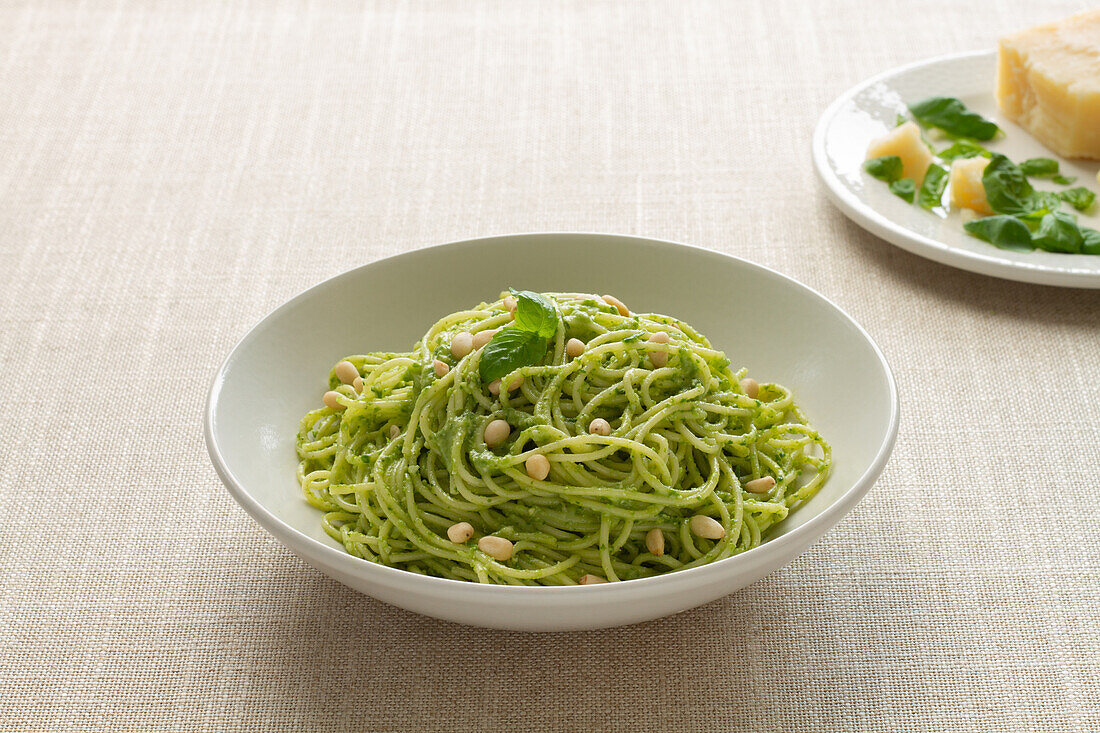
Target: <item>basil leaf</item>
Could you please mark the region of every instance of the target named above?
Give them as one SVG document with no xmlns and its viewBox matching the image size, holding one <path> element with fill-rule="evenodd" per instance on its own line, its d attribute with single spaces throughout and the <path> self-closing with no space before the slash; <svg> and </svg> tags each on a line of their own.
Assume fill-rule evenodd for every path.
<svg viewBox="0 0 1100 733">
<path fill-rule="evenodd" d="M 479 366 L 479 371 L 482 382 L 487 383 L 500 378 L 521 367 L 539 363 L 547 352 L 547 338 L 535 332 L 513 327 L 506 327 L 496 333 L 481 351 Z"/>
<path fill-rule="evenodd" d="M 1060 192 L 1058 195 L 1062 200 L 1067 202 L 1075 209 L 1082 212 L 1087 210 L 1092 206 L 1096 199 L 1096 194 L 1092 191 L 1084 187 L 1077 187 Z"/>
<path fill-rule="evenodd" d="M 1033 237 L 1033 242 L 1037 248 L 1052 252 L 1081 253 L 1084 242 L 1082 234 L 1073 215 L 1062 212 L 1054 212 L 1043 217 L 1038 230 Z"/>
<path fill-rule="evenodd" d="M 1076 177 L 1067 177 L 1063 175 L 1060 174 L 1053 176 L 1051 180 L 1055 183 L 1061 185 L 1069 185 L 1076 181 Z"/>
<path fill-rule="evenodd" d="M 623 343 L 630 343 L 637 342 L 641 340 L 645 334 L 643 331 L 638 331 L 622 339 Z"/>
<path fill-rule="evenodd" d="M 1037 194 L 1019 167 L 1003 155 L 994 153 L 989 164 L 985 168 L 982 179 L 988 203 L 994 212 L 1017 216 L 1034 215 L 1044 210 L 1052 211 L 1058 208 L 1060 201 L 1051 208 L 1052 200 L 1049 195 Z"/>
<path fill-rule="evenodd" d="M 943 194 L 948 182 L 948 170 L 932 162 L 928 168 L 917 196 L 917 202 L 923 208 L 930 210 L 941 205 Z"/>
<path fill-rule="evenodd" d="M 1059 165 L 1058 161 L 1047 158 L 1033 158 L 1025 160 L 1018 165 L 1025 176 L 1038 177 L 1052 176 L 1059 173 Z"/>
<path fill-rule="evenodd" d="M 1031 221 L 1037 221 L 1047 214 L 1059 211 L 1061 207 L 1062 201 L 1056 192 L 1040 191 L 1036 191 L 1034 197 L 1033 201 L 1035 208 L 1033 211 L 1026 214 L 1019 215 L 1019 218 Z"/>
<path fill-rule="evenodd" d="M 998 215 L 975 220 L 964 224 L 964 229 L 972 235 L 1003 249 L 1018 251 L 1031 251 L 1034 247 L 1028 226 L 1015 217 L 1006 215 Z"/>
<path fill-rule="evenodd" d="M 969 158 L 981 156 L 988 158 L 992 155 L 989 150 L 978 144 L 969 140 L 963 139 L 956 142 L 950 146 L 938 152 L 937 155 L 946 161 L 950 162 L 956 159 L 963 158 Z"/>
<path fill-rule="evenodd" d="M 517 299 L 517 308 L 514 320 L 515 328 L 536 333 L 545 338 L 550 338 L 556 333 L 558 324 L 558 316 L 554 304 L 544 295 L 530 291 L 518 291 L 510 289 L 511 295 Z"/>
<path fill-rule="evenodd" d="M 926 126 L 935 127 L 953 135 L 972 138 L 981 141 L 990 140 L 1000 131 L 995 123 L 970 110 L 958 99 L 950 97 L 931 97 L 908 106 L 910 111 L 917 120 Z"/>
<path fill-rule="evenodd" d="M 872 176 L 880 180 L 891 183 L 901 178 L 903 167 L 902 161 L 899 156 L 893 155 L 869 159 L 863 163 L 864 169 Z"/>
<path fill-rule="evenodd" d="M 895 128 L 904 124 L 908 121 L 906 116 L 900 113 L 897 113 L 895 123 Z"/>
<path fill-rule="evenodd" d="M 1100 231 L 1086 227 L 1079 227 L 1083 241 L 1081 252 L 1085 254 L 1100 255 Z"/>
<path fill-rule="evenodd" d="M 910 203 L 912 203 L 914 199 L 916 188 L 914 180 L 909 178 L 904 178 L 891 183 L 889 187 L 891 192 Z"/>
</svg>

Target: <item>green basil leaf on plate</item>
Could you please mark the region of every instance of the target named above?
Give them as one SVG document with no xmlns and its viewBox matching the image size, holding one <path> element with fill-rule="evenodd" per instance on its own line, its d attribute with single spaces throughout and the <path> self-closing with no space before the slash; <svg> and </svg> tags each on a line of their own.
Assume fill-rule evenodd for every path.
<svg viewBox="0 0 1100 733">
<path fill-rule="evenodd" d="M 946 161 L 950 162 L 956 159 L 978 157 L 978 156 L 990 158 L 992 153 L 984 147 L 973 141 L 965 139 L 960 139 L 937 153 L 937 155 Z"/>
<path fill-rule="evenodd" d="M 1030 251 L 1034 249 L 1031 233 L 1027 225 L 1015 217 L 1007 215 L 998 215 L 975 220 L 964 224 L 964 229 L 972 235 L 1003 249 L 1018 251 Z"/>
<path fill-rule="evenodd" d="M 1060 205 L 1060 200 L 1057 195 L 1046 192 L 1037 193 L 1028 181 L 1022 170 L 1004 155 L 994 153 L 983 174 L 983 183 L 988 203 L 995 213 L 1016 216 L 1041 216 L 1057 209 Z"/>
<path fill-rule="evenodd" d="M 959 99 L 951 97 L 932 97 L 909 105 L 910 112 L 922 125 L 938 128 L 952 135 L 983 141 L 992 139 L 1000 131 L 996 124 L 980 115 L 969 110 Z"/>
<path fill-rule="evenodd" d="M 1020 218 L 1037 221 L 1047 214 L 1059 211 L 1062 203 L 1062 199 L 1057 193 L 1048 191 L 1036 191 L 1034 199 L 1035 210 L 1027 214 L 1020 215 Z"/>
<path fill-rule="evenodd" d="M 1083 240 L 1081 252 L 1085 254 L 1100 255 L 1100 231 L 1087 227 L 1079 227 Z"/>
<path fill-rule="evenodd" d="M 1019 166 L 1024 175 L 1031 177 L 1038 177 L 1053 176 L 1059 174 L 1059 165 L 1058 161 L 1048 158 L 1033 158 L 1022 161 Z"/>
<path fill-rule="evenodd" d="M 1076 187 L 1060 192 L 1058 195 L 1062 200 L 1070 204 L 1074 209 L 1084 212 L 1091 208 L 1096 199 L 1096 194 L 1087 188 L 1083 187 Z"/>
<path fill-rule="evenodd" d="M 905 178 L 892 182 L 889 187 L 891 192 L 910 203 L 914 201 L 916 190 L 915 181 L 909 178 Z"/>
<path fill-rule="evenodd" d="M 932 163 L 928 168 L 917 196 L 917 202 L 921 207 L 929 210 L 942 205 L 942 198 L 948 182 L 948 170 L 942 166 Z"/>
<path fill-rule="evenodd" d="M 1035 246 L 1046 251 L 1076 254 L 1082 252 L 1084 241 L 1083 236 L 1076 222 L 1076 217 L 1071 214 L 1063 212 L 1056 212 L 1045 215 L 1042 219 L 1039 227 L 1032 239 Z"/>
<path fill-rule="evenodd" d="M 893 155 L 889 156 L 884 156 L 870 159 L 864 162 L 863 167 L 873 177 L 886 182 L 891 183 L 901 178 L 903 169 L 903 164 L 899 156 Z"/>
</svg>

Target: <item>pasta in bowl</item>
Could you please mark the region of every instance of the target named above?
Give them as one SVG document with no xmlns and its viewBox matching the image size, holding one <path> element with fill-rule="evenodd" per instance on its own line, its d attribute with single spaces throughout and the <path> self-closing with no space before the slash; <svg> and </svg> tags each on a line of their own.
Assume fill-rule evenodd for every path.
<svg viewBox="0 0 1100 733">
<path fill-rule="evenodd" d="M 214 376 L 205 414 L 205 437 L 214 467 L 237 502 L 266 530 L 310 565 L 368 596 L 429 616 L 486 627 L 545 631 L 615 626 L 677 613 L 735 591 L 792 561 L 852 509 L 881 473 L 896 437 L 898 409 L 894 380 L 880 351 L 860 327 L 821 295 L 772 270 L 709 250 L 643 238 L 592 234 L 529 234 L 494 237 L 430 247 L 373 262 L 315 285 L 272 312 L 243 337 Z M 538 316 L 538 299 L 548 300 L 551 315 Z M 530 291 L 501 292 L 511 284 Z"/>
<path fill-rule="evenodd" d="M 370 561 L 436 577 L 517 585 L 572 585 L 642 578 L 708 564 L 758 546 L 768 529 L 817 492 L 828 472 L 831 450 L 781 385 L 756 382 L 685 321 L 659 314 L 633 313 L 616 297 L 579 293 L 514 292 L 446 316 L 433 325 L 410 352 L 350 355 L 330 371 L 323 406 L 306 414 L 297 436 L 298 478 L 308 502 L 324 511 L 323 528 L 352 554 Z"/>
</svg>

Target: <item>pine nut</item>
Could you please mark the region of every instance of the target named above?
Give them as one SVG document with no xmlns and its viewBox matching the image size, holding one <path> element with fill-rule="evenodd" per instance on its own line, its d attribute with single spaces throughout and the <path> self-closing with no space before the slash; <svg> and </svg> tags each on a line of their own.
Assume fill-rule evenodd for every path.
<svg viewBox="0 0 1100 733">
<path fill-rule="evenodd" d="M 511 428 L 507 421 L 500 419 L 496 419 L 488 423 L 484 430 L 483 437 L 484 441 L 488 447 L 492 448 L 501 444 L 507 439 L 510 434 Z"/>
<path fill-rule="evenodd" d="M 509 295 L 503 299 L 503 305 L 508 311 L 514 315 L 515 311 L 517 310 L 518 304 L 517 300 L 513 296 Z"/>
<path fill-rule="evenodd" d="M 611 427 L 608 421 L 602 418 L 595 418 L 590 423 L 588 429 L 589 433 L 604 436 L 610 435 L 611 431 Z"/>
<path fill-rule="evenodd" d="M 592 574 L 584 574 L 579 580 L 580 585 L 596 584 L 607 583 L 607 580 L 599 576 Z"/>
<path fill-rule="evenodd" d="M 530 478 L 540 481 L 546 479 L 550 471 L 550 463 L 546 456 L 539 454 L 535 454 L 526 460 L 525 464 L 526 472 Z"/>
<path fill-rule="evenodd" d="M 459 360 L 469 354 L 473 349 L 473 336 L 467 332 L 459 332 L 452 340 L 450 348 L 452 355 Z"/>
<path fill-rule="evenodd" d="M 401 428 L 395 424 L 390 426 L 388 433 L 391 440 L 396 439 L 401 433 Z"/>
<path fill-rule="evenodd" d="M 484 347 L 491 339 L 497 333 L 498 329 L 491 329 L 489 330 L 481 331 L 472 336 L 472 343 L 473 349 L 479 349 Z"/>
<path fill-rule="evenodd" d="M 353 388 L 357 393 L 361 394 L 364 387 L 364 383 L 362 378 L 357 376 L 352 383 Z"/>
<path fill-rule="evenodd" d="M 323 401 L 326 406 L 334 410 L 344 410 L 346 406 L 340 401 L 341 394 L 335 391 L 328 391 L 323 396 Z"/>
<path fill-rule="evenodd" d="M 447 535 L 451 542 L 458 544 L 463 544 L 469 540 L 474 534 L 474 528 L 467 522 L 459 522 L 448 528 Z"/>
<path fill-rule="evenodd" d="M 520 387 L 523 383 L 524 379 L 522 375 L 518 375 L 509 383 L 507 391 L 510 392 L 514 391 Z M 491 381 L 488 387 L 489 392 L 494 395 L 499 395 L 501 388 L 501 379 Z"/>
<path fill-rule="evenodd" d="M 692 533 L 702 538 L 716 540 L 723 538 L 727 534 L 722 524 L 713 518 L 705 515 L 694 515 L 689 522 L 689 528 Z"/>
<path fill-rule="evenodd" d="M 766 476 L 746 482 L 743 489 L 752 493 L 763 494 L 769 493 L 776 486 L 776 480 L 770 476 Z"/>
<path fill-rule="evenodd" d="M 650 553 L 656 556 L 663 556 L 665 548 L 665 541 L 663 533 L 660 528 L 653 528 L 647 533 L 645 538 L 646 546 Z"/>
<path fill-rule="evenodd" d="M 566 354 L 571 358 L 576 358 L 585 352 L 586 348 L 586 344 L 580 340 L 575 338 L 570 338 L 566 344 Z"/>
<path fill-rule="evenodd" d="M 337 378 L 344 384 L 351 384 L 354 380 L 360 376 L 357 367 L 349 361 L 344 360 L 337 363 L 334 368 L 334 372 Z"/>
<path fill-rule="evenodd" d="M 499 562 L 505 562 L 511 558 L 514 550 L 513 543 L 507 539 L 490 535 L 481 538 L 478 542 L 478 548 Z"/>
<path fill-rule="evenodd" d="M 630 312 L 626 305 L 621 301 L 613 296 L 609 295 L 602 295 L 602 300 L 606 303 L 616 308 L 621 316 L 625 317 L 630 315 Z"/>
<path fill-rule="evenodd" d="M 449 365 L 439 359 L 433 361 L 433 370 L 438 379 L 445 376 L 449 373 L 450 369 Z"/>
<path fill-rule="evenodd" d="M 756 399 L 759 393 L 759 383 L 753 378 L 746 377 L 740 381 L 740 387 L 747 396 L 753 399 Z"/>
<path fill-rule="evenodd" d="M 668 353 L 664 351 L 654 351 L 649 354 L 650 359 L 654 366 L 659 368 L 666 366 L 668 359 Z M 647 340 L 652 343 L 668 344 L 670 340 L 668 334 L 663 331 L 659 331 L 652 334 Z"/>
</svg>

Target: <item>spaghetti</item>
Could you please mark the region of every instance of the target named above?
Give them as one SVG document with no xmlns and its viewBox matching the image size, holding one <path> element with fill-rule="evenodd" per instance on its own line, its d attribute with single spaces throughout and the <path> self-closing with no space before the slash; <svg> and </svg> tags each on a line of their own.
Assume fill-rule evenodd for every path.
<svg viewBox="0 0 1100 733">
<path fill-rule="evenodd" d="M 297 440 L 299 482 L 309 503 L 323 511 L 323 529 L 355 556 L 404 570 L 446 578 L 513 585 L 556 585 L 641 578 L 715 562 L 759 545 L 767 530 L 816 493 L 829 474 L 830 446 L 809 424 L 787 390 L 778 384 L 756 384 L 688 324 L 663 314 L 631 314 L 618 300 L 582 294 L 515 294 L 443 317 L 408 353 L 373 353 L 348 357 L 331 372 L 324 406 L 303 417 Z M 495 381 L 487 381 L 490 363 L 528 319 L 523 309 L 532 302 L 545 304 L 548 325 L 542 354 L 512 369 Z"/>
</svg>

